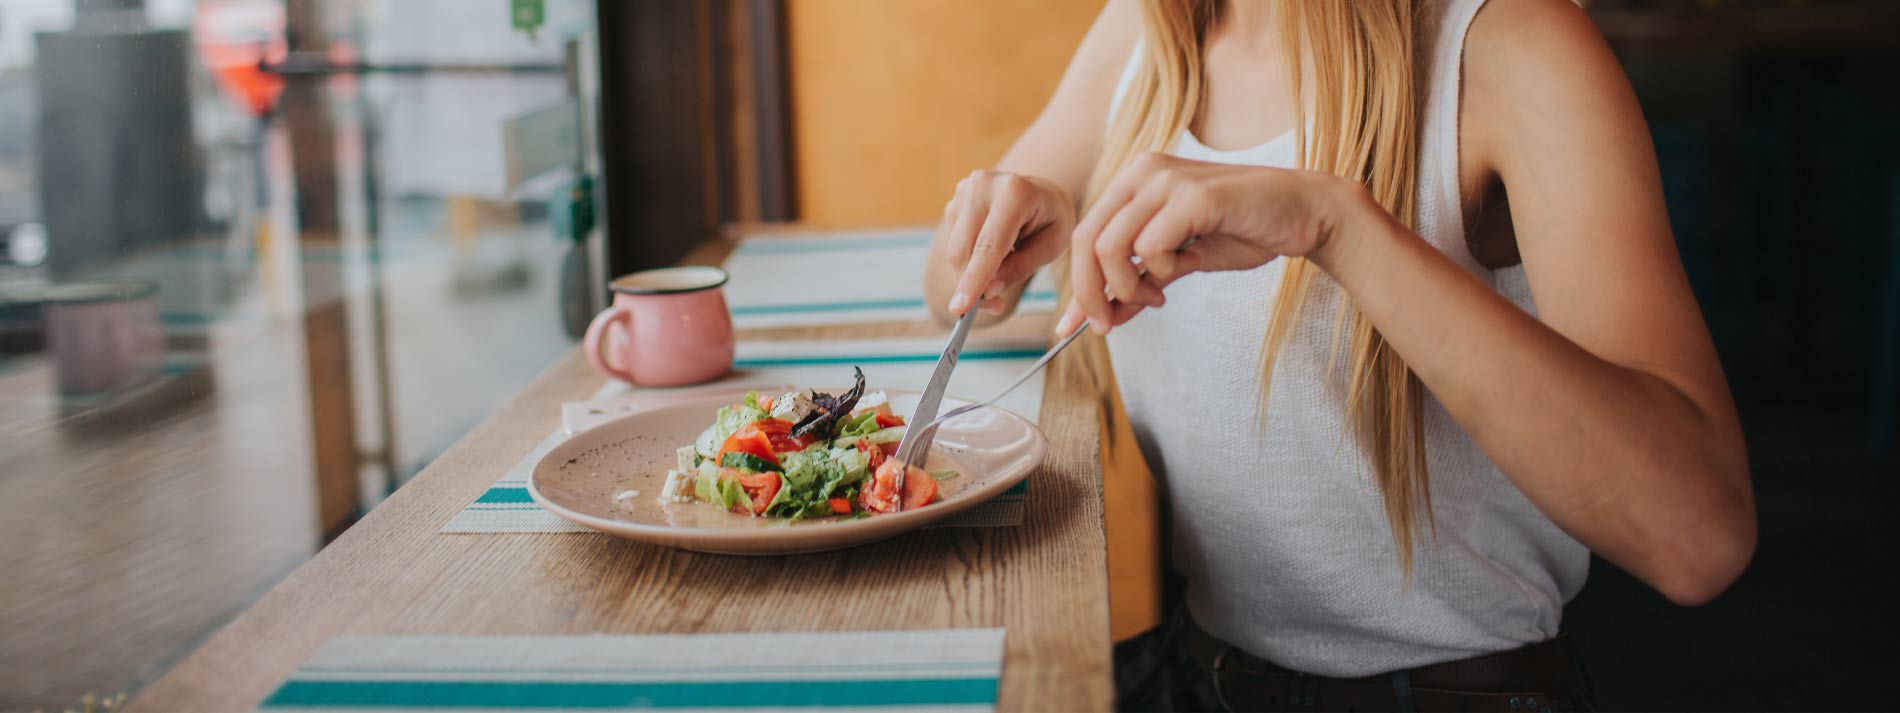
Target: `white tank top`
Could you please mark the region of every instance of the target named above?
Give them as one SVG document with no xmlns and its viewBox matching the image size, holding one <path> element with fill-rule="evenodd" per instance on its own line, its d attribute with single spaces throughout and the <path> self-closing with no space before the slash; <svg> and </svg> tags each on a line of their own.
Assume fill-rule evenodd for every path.
<svg viewBox="0 0 1900 713">
<path fill-rule="evenodd" d="M 1277 367 L 1264 437 L 1256 429 L 1258 354 L 1284 263 L 1276 261 L 1254 271 L 1196 274 L 1171 285 L 1165 309 L 1145 311 L 1107 337 L 1113 366 L 1134 431 L 1170 499 L 1173 565 L 1188 578 L 1187 606 L 1199 624 L 1244 650 L 1289 668 L 1327 676 L 1359 676 L 1493 653 L 1548 639 L 1558 633 L 1562 606 L 1584 585 L 1589 551 L 1543 516 L 1449 416 L 1439 401 L 1428 396 L 1425 415 L 1435 534 L 1418 537 L 1410 589 L 1403 581 L 1380 493 L 1343 417 L 1344 366 L 1326 378 L 1339 290 L 1330 279 L 1319 277 Z M 1536 314 L 1521 266 L 1493 271 L 1479 265 L 1467 250 L 1459 190 L 1458 129 L 1460 64 L 1466 29 L 1484 0 L 1429 1 L 1419 32 L 1422 103 L 1417 228 L 1424 239 L 1523 309 Z M 1196 160 L 1290 168 L 1295 157 L 1291 134 L 1243 151 L 1215 151 L 1184 131 L 1169 153 Z M 1137 45 L 1115 96 L 1118 104 L 1144 54 Z"/>
</svg>

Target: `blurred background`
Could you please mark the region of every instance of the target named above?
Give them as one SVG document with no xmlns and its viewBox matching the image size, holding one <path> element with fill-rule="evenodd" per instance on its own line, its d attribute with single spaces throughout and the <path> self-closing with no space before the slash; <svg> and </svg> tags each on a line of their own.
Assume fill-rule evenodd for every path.
<svg viewBox="0 0 1900 713">
<path fill-rule="evenodd" d="M 84 696 L 136 691 L 395 489 L 563 354 L 603 298 L 605 276 L 672 262 L 731 226 L 788 220 L 821 227 L 914 225 L 933 221 L 956 179 L 995 160 L 1040 109 L 1102 0 L 492 0 L 0 0 L 0 506 L 0 710 L 76 708 Z M 1586 5 L 1625 62 L 1651 121 L 1677 239 L 1743 411 L 1762 511 L 1757 561 L 1731 592 L 1706 608 L 1682 610 L 1601 562 L 1567 617 L 1609 709 L 1881 708 L 1896 655 L 1885 571 L 1894 561 L 1900 358 L 1900 4 L 1889 0 L 1591 0 Z"/>
</svg>

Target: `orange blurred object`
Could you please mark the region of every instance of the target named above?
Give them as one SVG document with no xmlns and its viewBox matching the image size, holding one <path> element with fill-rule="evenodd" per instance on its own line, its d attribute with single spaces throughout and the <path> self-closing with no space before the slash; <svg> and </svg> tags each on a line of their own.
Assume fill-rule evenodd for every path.
<svg viewBox="0 0 1900 713">
<path fill-rule="evenodd" d="M 283 6 L 271 0 L 205 0 L 198 5 L 193 25 L 193 36 L 201 57 L 222 89 L 237 102 L 240 108 L 254 116 L 264 116 L 274 108 L 283 90 L 284 82 L 282 76 L 262 71 L 259 65 L 265 61 L 282 62 L 287 55 Z"/>
</svg>

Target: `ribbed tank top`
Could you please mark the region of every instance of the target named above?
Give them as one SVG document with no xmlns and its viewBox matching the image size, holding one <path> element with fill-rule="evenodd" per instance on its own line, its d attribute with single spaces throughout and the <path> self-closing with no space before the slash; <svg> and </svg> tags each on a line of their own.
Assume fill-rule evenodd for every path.
<svg viewBox="0 0 1900 713">
<path fill-rule="evenodd" d="M 1540 513 L 1429 395 L 1425 415 L 1435 533 L 1417 539 L 1413 580 L 1405 584 L 1372 468 L 1344 423 L 1345 366 L 1327 373 L 1340 290 L 1329 278 L 1315 279 L 1301 319 L 1278 361 L 1265 435 L 1256 428 L 1259 353 L 1284 262 L 1276 261 L 1252 271 L 1196 274 L 1170 286 L 1166 308 L 1146 311 L 1108 335 L 1109 350 L 1130 422 L 1170 501 L 1172 563 L 1188 580 L 1188 610 L 1202 626 L 1252 654 L 1296 670 L 1328 676 L 1359 676 L 1497 652 L 1548 639 L 1558 633 L 1562 607 L 1585 582 L 1589 551 Z M 1468 252 L 1459 192 L 1458 131 L 1461 64 L 1466 29 L 1485 0 L 1428 1 L 1418 28 L 1421 112 L 1417 227 L 1422 238 L 1530 314 L 1536 314 L 1522 266 L 1491 271 Z M 1169 153 L 1196 160 L 1291 168 L 1295 148 L 1290 134 L 1247 150 L 1215 151 L 1184 131 Z M 1136 46 L 1114 100 L 1119 103 L 1144 53 Z"/>
</svg>

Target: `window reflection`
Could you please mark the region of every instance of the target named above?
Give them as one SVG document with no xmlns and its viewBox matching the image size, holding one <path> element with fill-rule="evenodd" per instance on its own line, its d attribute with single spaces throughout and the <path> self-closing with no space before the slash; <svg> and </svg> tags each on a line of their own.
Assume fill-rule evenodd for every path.
<svg viewBox="0 0 1900 713">
<path fill-rule="evenodd" d="M 77 707 L 85 693 L 109 695 L 141 684 L 414 474 L 570 347 L 563 296 L 592 274 L 570 259 L 567 195 L 589 153 L 520 128 L 580 117 L 571 43 L 589 41 L 592 3 L 550 1 L 534 36 L 511 27 L 507 3 L 476 8 L 454 0 L 0 0 L 0 489 L 0 569 L 9 579 L 0 592 L 0 709 Z"/>
</svg>

